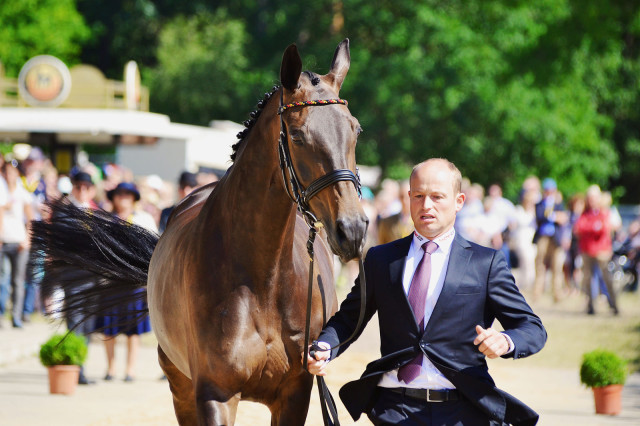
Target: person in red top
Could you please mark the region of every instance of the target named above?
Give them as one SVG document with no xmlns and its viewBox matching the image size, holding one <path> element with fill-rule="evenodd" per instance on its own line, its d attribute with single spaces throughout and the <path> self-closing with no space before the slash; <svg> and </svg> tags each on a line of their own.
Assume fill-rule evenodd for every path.
<svg viewBox="0 0 640 426">
<path fill-rule="evenodd" d="M 586 207 L 574 226 L 574 233 L 576 234 L 583 262 L 583 289 L 588 297 L 587 314 L 594 315 L 593 298 L 591 287 L 591 281 L 595 265 L 601 269 L 609 296 L 609 304 L 615 316 L 619 313 L 616 301 L 616 295 L 614 291 L 612 278 L 607 267 L 608 263 L 612 256 L 612 250 L 611 229 L 608 210 L 602 208 L 602 196 L 600 188 L 596 185 L 592 185 L 587 191 Z"/>
</svg>

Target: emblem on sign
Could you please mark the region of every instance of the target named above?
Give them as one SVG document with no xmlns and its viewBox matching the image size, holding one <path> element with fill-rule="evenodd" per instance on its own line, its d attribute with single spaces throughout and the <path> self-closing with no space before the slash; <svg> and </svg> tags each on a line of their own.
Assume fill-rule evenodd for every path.
<svg viewBox="0 0 640 426">
<path fill-rule="evenodd" d="M 65 64 L 57 58 L 47 55 L 41 55 L 30 59 L 23 67 L 20 72 L 18 80 L 20 96 L 31 106 L 37 106 L 54 107 L 60 105 L 68 97 L 71 87 L 71 76 L 69 71 Z"/>
</svg>

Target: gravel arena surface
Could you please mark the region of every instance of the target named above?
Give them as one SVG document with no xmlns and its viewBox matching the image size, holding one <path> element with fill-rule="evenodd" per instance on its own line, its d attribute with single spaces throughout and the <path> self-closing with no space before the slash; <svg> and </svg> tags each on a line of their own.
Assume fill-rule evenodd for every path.
<svg viewBox="0 0 640 426">
<path fill-rule="evenodd" d="M 74 396 L 52 395 L 48 393 L 47 371 L 40 364 L 36 354 L 40 346 L 57 327 L 39 319 L 19 330 L 12 329 L 5 319 L 4 328 L 0 329 L 0 425 L 7 426 L 44 425 L 90 425 L 95 426 L 118 425 L 176 425 L 168 383 L 161 379 L 162 373 L 158 365 L 154 338 L 150 334 L 144 338 L 139 357 L 137 379 L 132 383 L 123 383 L 126 354 L 126 341 L 120 338 L 116 347 L 117 376 L 113 382 L 102 381 L 106 368 L 104 348 L 99 338 L 92 338 L 85 370 L 88 377 L 97 381 L 95 385 L 79 386 Z M 578 368 L 540 366 L 528 359 L 517 361 L 500 359 L 490 361 L 490 369 L 498 386 L 516 396 L 541 414 L 540 425 L 640 425 L 640 377 L 637 373 L 629 377 L 623 393 L 623 412 L 617 416 L 594 415 L 592 391 L 579 384 Z M 337 401 L 340 385 L 359 376 L 368 362 L 378 357 L 377 319 L 374 318 L 358 341 L 342 356 L 331 363 L 327 382 Z M 270 414 L 266 407 L 256 403 L 240 402 L 236 425 L 249 426 L 270 424 Z M 308 418 L 306 424 L 311 426 L 322 425 L 322 421 L 317 392 L 314 385 Z M 364 416 L 355 424 L 339 401 L 340 419 L 342 425 L 370 425 Z M 547 347 L 562 344 L 562 339 L 555 338 L 551 332 Z M 637 309 L 638 297 L 632 305 Z"/>
</svg>

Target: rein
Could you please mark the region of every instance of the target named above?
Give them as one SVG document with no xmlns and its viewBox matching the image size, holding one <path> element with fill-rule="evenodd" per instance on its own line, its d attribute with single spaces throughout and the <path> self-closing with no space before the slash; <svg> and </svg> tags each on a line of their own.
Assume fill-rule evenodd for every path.
<svg viewBox="0 0 640 426">
<path fill-rule="evenodd" d="M 324 226 L 310 210 L 309 200 L 326 188 L 341 181 L 352 181 L 360 198 L 361 196 L 361 184 L 358 169 L 355 174 L 350 169 L 336 169 L 316 179 L 304 190 L 294 170 L 288 143 L 287 131 L 282 114 L 288 109 L 296 107 L 318 106 L 342 104 L 347 105 L 347 101 L 343 99 L 337 99 L 302 101 L 284 104 L 283 99 L 284 87 L 280 94 L 280 106 L 278 110 L 281 125 L 279 143 L 279 154 L 280 166 L 285 187 L 288 194 L 302 214 L 309 228 L 309 237 L 307 243 L 307 249 L 310 260 L 306 318 L 304 345 L 303 368 L 308 371 L 308 355 L 314 356 L 315 351 L 331 351 L 352 341 L 356 336 L 364 320 L 366 300 L 366 283 L 362 259 L 359 260 L 361 299 L 360 313 L 357 324 L 351 336 L 337 345 L 328 349 L 321 348 L 315 340 L 312 345 L 309 351 L 311 311 L 314 269 L 314 243 L 318 230 Z M 328 426 L 340 426 L 335 402 L 322 376 L 316 376 L 324 424 Z M 287 182 L 287 172 L 290 176 Z"/>
</svg>

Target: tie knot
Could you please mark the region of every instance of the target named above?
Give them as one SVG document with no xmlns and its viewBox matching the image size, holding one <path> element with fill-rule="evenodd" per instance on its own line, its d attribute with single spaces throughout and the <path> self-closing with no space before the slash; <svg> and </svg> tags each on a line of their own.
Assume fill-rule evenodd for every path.
<svg viewBox="0 0 640 426">
<path fill-rule="evenodd" d="M 434 253 L 437 249 L 438 248 L 438 244 L 432 241 L 428 241 L 424 243 L 422 247 L 425 252 L 426 253 L 430 255 Z"/>
</svg>

